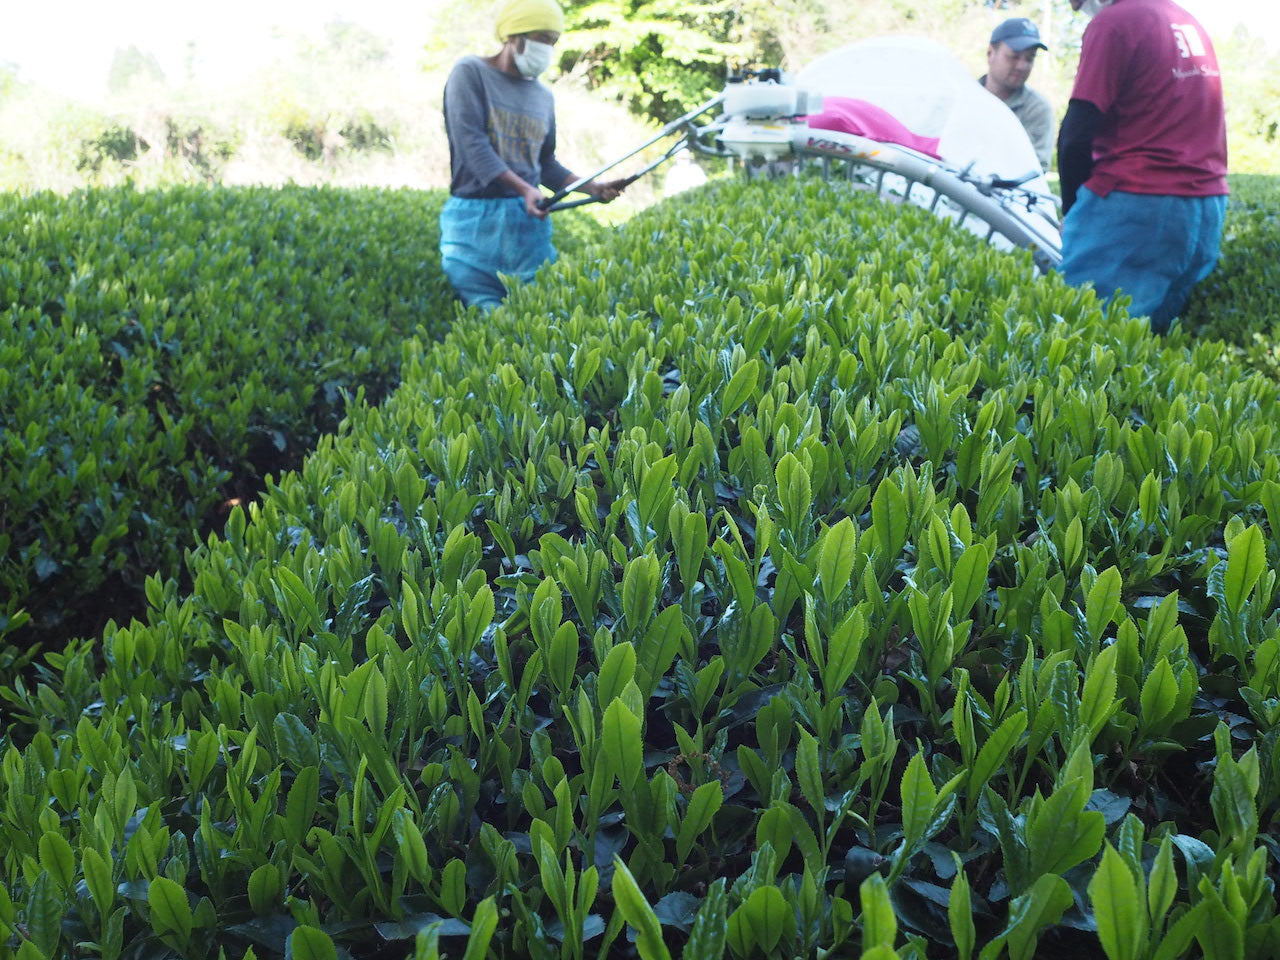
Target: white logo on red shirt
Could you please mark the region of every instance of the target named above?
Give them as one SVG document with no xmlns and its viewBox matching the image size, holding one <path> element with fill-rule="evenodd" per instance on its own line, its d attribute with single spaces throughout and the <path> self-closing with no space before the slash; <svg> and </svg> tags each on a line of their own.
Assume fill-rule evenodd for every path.
<svg viewBox="0 0 1280 960">
<path fill-rule="evenodd" d="M 1207 55 L 1207 49 L 1197 25 L 1193 23 L 1187 24 L 1170 24 L 1182 58 L 1201 57 Z"/>
</svg>

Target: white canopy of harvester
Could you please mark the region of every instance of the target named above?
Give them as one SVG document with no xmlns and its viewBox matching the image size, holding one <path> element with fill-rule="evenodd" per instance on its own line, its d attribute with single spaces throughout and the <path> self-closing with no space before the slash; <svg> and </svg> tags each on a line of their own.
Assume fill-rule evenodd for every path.
<svg viewBox="0 0 1280 960">
<path fill-rule="evenodd" d="M 1029 248 L 1040 270 L 1052 269 L 1062 259 L 1057 204 L 1021 123 L 1004 104 L 981 87 L 946 49 L 930 40 L 893 36 L 850 44 L 823 56 L 791 77 L 775 70 L 753 71 L 730 82 L 722 93 L 664 127 L 653 139 L 548 198 L 545 205 L 554 211 L 590 201 L 562 202 L 570 192 L 667 137 L 679 136 L 663 155 L 626 180 L 631 182 L 684 150 L 737 161 L 751 176 L 789 176 L 815 165 L 826 178 L 838 177 L 894 201 L 921 205 L 1003 249 Z"/>
</svg>

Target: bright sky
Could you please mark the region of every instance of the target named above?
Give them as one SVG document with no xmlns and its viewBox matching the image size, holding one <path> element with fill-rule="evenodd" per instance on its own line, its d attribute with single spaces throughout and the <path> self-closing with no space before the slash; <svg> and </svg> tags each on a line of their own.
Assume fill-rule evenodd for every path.
<svg viewBox="0 0 1280 960">
<path fill-rule="evenodd" d="M 441 7 L 443 0 L 216 0 L 210 4 L 155 0 L 8 0 L 0 20 L 0 61 L 18 65 L 21 77 L 74 98 L 95 99 L 103 94 L 114 51 L 133 45 L 155 56 L 169 78 L 185 78 L 194 40 L 193 70 L 201 81 L 232 81 L 272 61 L 277 52 L 288 52 L 296 35 L 319 36 L 324 24 L 340 19 L 359 23 L 392 42 L 394 54 L 413 58 L 422 47 L 433 10 Z"/>
<path fill-rule="evenodd" d="M 412 62 L 425 40 L 432 14 L 444 0 L 225 0 L 204 4 L 149 0 L 8 0 L 0 20 L 0 62 L 18 64 L 21 77 L 75 98 L 92 100 L 102 96 L 114 50 L 133 44 L 155 56 L 169 78 L 186 76 L 190 41 L 196 42 L 193 70 L 203 82 L 233 81 L 255 68 L 270 63 L 287 36 L 317 35 L 324 24 L 339 18 L 358 23 L 393 41 L 395 53 Z M 1182 0 L 1182 5 L 1199 18 L 1213 36 L 1225 36 L 1239 21 L 1280 50 L 1280 0 Z M 488 9 L 486 0 L 476 0 L 477 8 Z"/>
</svg>

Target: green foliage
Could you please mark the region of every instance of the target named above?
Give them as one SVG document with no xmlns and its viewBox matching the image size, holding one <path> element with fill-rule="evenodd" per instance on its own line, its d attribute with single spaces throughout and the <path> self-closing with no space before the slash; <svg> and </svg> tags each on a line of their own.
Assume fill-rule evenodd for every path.
<svg viewBox="0 0 1280 960">
<path fill-rule="evenodd" d="M 0 102 L 2 102 L 19 88 L 18 73 L 16 67 L 10 62 L 0 62 Z"/>
<path fill-rule="evenodd" d="M 402 340 L 413 330 L 440 330 L 452 315 L 449 291 L 436 265 L 436 215 L 441 197 L 406 193 L 181 189 L 167 192 L 97 191 L 62 197 L 0 198 L 0 502 L 0 638 L 32 615 L 31 640 L 86 626 L 77 618 L 101 604 L 99 589 L 141 588 L 143 579 L 158 568 L 171 577 L 212 509 L 228 496 L 254 488 L 263 473 L 289 462 L 340 422 L 348 395 L 382 396 L 396 381 Z"/>
<path fill-rule="evenodd" d="M 165 157 L 180 161 L 193 170 L 203 182 L 212 183 L 218 180 L 226 164 L 235 154 L 241 144 L 241 136 L 234 132 L 221 131 L 210 120 L 198 117 L 170 115 L 164 118 L 164 140 L 163 149 Z"/>
<path fill-rule="evenodd" d="M 108 958 L 160 949 L 192 956 L 398 954 L 478 957 L 1038 956 L 1050 950 L 1163 960 L 1184 956 L 1272 958 L 1277 940 L 1273 828 L 1280 809 L 1279 384 L 1236 368 L 1222 345 L 1151 336 L 1146 325 L 930 217 L 828 184 L 723 183 L 638 216 L 589 259 L 567 260 L 487 317 L 464 314 L 441 341 L 406 343 L 401 388 L 380 407 L 353 406 L 347 424 L 191 558 L 192 592 L 153 591 L 146 619 L 45 660 L 38 680 L 8 686 L 0 779 L 0 950 L 51 955 L 91 942 Z M 899 443 L 912 425 L 928 443 Z"/>
<path fill-rule="evenodd" d="M 702 0 L 692 3 L 669 0 L 571 0 L 565 4 L 568 28 L 559 44 L 564 68 L 584 77 L 590 88 L 627 104 L 631 111 L 665 123 L 722 89 L 729 70 L 745 64 L 764 64 L 799 70 L 816 57 L 840 45 L 888 34 L 909 33 L 938 39 L 978 71 L 995 14 L 980 0 L 894 0 L 802 0 L 781 4 L 766 0 Z M 1083 18 L 1073 15 L 1066 0 L 1058 0 L 1053 7 L 1054 37 L 1078 40 Z M 1041 19 L 1043 3 L 1013 0 L 1003 4 L 1005 16 L 1024 15 Z M 1070 79 L 1063 75 L 1070 56 L 1058 58 L 1052 80 L 1045 74 L 1051 67 L 1040 67 L 1041 82 L 1048 81 L 1055 91 Z"/>
<path fill-rule="evenodd" d="M 566 4 L 566 32 L 558 47 L 563 63 L 585 74 L 590 87 L 626 103 L 633 110 L 665 124 L 723 87 L 727 61 L 750 56 L 750 48 L 734 40 L 740 14 L 735 3 L 725 0 L 570 0 Z"/>
<path fill-rule="evenodd" d="M 369 112 L 363 111 L 344 118 L 330 115 L 322 117 L 306 117 L 296 116 L 287 122 L 281 132 L 297 152 L 308 160 L 332 162 L 340 153 L 357 153 L 373 151 L 390 151 L 395 132 L 386 128 Z"/>
<path fill-rule="evenodd" d="M 1231 37 L 1217 39 L 1215 46 L 1223 71 L 1228 131 L 1228 143 L 1231 167 L 1235 171 L 1257 173 L 1280 173 L 1280 162 L 1276 152 L 1280 145 L 1280 51 L 1261 38 L 1250 34 L 1247 24 L 1241 23 Z"/>
<path fill-rule="evenodd" d="M 135 160 L 143 148 L 140 138 L 132 129 L 119 125 L 112 125 L 95 137 L 83 141 L 76 164 L 78 170 L 94 173 L 99 173 L 106 162 L 122 163 Z"/>
<path fill-rule="evenodd" d="M 337 18 L 325 24 L 323 45 L 307 52 L 312 56 L 323 63 L 349 67 L 361 67 L 386 61 L 390 54 L 390 42 L 388 38 L 382 37 L 355 22 Z"/>
<path fill-rule="evenodd" d="M 119 48 L 114 52 L 109 70 L 108 87 L 113 94 L 122 94 L 139 85 L 156 85 L 163 84 L 165 78 L 164 73 L 154 55 L 131 44 L 125 48 Z"/>
<path fill-rule="evenodd" d="M 1199 336 L 1217 338 L 1230 343 L 1239 357 L 1249 366 L 1280 378 L 1280 212 L 1275 199 L 1280 188 L 1280 176 L 1234 175 L 1229 178 L 1230 194 L 1219 263 L 1213 273 L 1194 289 L 1182 322 Z"/>
<path fill-rule="evenodd" d="M 75 168 L 91 180 L 113 170 L 135 167 L 139 158 L 149 155 L 186 164 L 198 177 L 206 181 L 215 181 L 236 149 L 235 138 L 211 129 L 207 121 L 170 114 L 161 118 L 155 130 L 146 136 L 122 122 L 107 121 L 97 133 L 86 130 L 76 149 Z"/>
</svg>

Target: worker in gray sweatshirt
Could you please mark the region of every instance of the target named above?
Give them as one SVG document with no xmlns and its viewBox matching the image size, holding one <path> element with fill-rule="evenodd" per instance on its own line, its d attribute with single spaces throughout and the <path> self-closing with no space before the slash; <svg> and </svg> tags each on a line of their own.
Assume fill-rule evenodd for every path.
<svg viewBox="0 0 1280 960">
<path fill-rule="evenodd" d="M 456 293 L 467 306 L 476 305 L 486 312 L 497 306 L 507 292 L 500 275 L 513 276 L 527 283 L 544 263 L 555 260 L 547 211 L 540 205 L 544 196 L 540 185 L 556 191 L 579 179 L 556 158 L 556 129 L 553 97 L 550 89 L 536 78 L 553 63 L 554 48 L 564 28 L 564 15 L 555 0 L 509 0 L 498 13 L 495 29 L 503 47 L 494 56 L 465 56 L 452 69 L 444 91 L 444 114 L 451 159 L 451 192 L 440 216 L 442 265 Z M 621 181 L 585 184 L 579 189 L 607 203 L 621 193 Z"/>
</svg>

